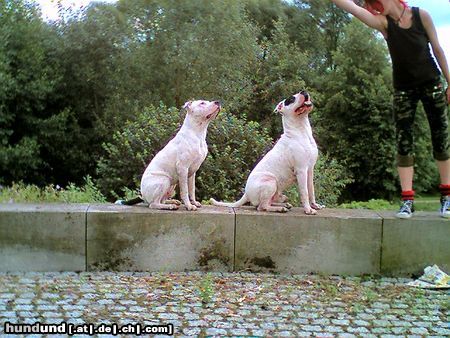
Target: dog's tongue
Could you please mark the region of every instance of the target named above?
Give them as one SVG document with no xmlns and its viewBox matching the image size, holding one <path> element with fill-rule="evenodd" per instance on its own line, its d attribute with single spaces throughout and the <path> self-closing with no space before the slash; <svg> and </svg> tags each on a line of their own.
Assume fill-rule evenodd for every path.
<svg viewBox="0 0 450 338">
<path fill-rule="evenodd" d="M 312 106 L 312 105 L 311 101 L 307 101 L 305 102 L 294 111 L 297 112 L 301 109 L 304 108 L 306 108 Z"/>
</svg>

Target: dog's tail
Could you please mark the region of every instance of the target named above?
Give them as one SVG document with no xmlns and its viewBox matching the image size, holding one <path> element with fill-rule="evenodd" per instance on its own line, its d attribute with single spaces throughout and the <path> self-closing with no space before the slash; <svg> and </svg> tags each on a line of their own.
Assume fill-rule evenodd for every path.
<svg viewBox="0 0 450 338">
<path fill-rule="evenodd" d="M 237 201 L 232 203 L 221 202 L 214 200 L 216 199 L 211 198 L 210 201 L 213 205 L 218 206 L 232 207 L 232 208 L 236 207 L 240 207 L 249 202 L 247 195 L 244 193 L 240 200 Z"/>
<path fill-rule="evenodd" d="M 138 197 L 128 200 L 118 200 L 114 203 L 120 205 L 127 205 L 129 206 L 134 205 L 145 201 L 139 196 Z"/>
</svg>

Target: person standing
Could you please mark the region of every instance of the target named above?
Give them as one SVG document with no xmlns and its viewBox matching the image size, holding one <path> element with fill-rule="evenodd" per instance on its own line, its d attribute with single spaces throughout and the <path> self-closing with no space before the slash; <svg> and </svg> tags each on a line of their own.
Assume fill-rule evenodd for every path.
<svg viewBox="0 0 450 338">
<path fill-rule="evenodd" d="M 450 100 L 450 76 L 448 64 L 443 50 L 439 43 L 435 27 L 431 17 L 428 12 L 417 7 L 409 7 L 404 0 L 366 0 L 363 8 L 350 0 L 330 0 L 340 8 L 352 14 L 366 25 L 379 31 L 386 39 L 392 62 L 394 94 L 393 105 L 395 121 L 397 145 L 397 168 L 400 180 L 402 205 L 396 216 L 400 218 L 410 218 L 414 211 L 414 199 L 413 180 L 414 172 L 413 139 L 413 123 L 419 99 L 424 107 L 430 127 L 433 150 L 433 156 L 436 161 L 440 176 L 441 205 L 440 216 L 450 219 L 450 155 L 448 135 L 448 118 L 447 107 Z M 447 89 L 442 86 L 441 77 L 441 71 L 447 83 Z M 432 57 L 429 45 L 440 68 Z"/>
</svg>

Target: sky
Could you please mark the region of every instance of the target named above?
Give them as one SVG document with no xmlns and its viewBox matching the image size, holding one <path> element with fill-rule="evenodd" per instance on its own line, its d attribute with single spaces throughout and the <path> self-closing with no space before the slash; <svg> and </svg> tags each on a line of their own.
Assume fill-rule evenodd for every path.
<svg viewBox="0 0 450 338">
<path fill-rule="evenodd" d="M 440 43 L 446 55 L 448 63 L 450 63 L 450 0 L 409 0 L 407 1 L 410 6 L 417 6 L 429 12 L 433 19 L 437 32 Z M 57 9 L 56 5 L 58 1 L 56 0 L 34 0 L 41 5 L 44 19 L 49 20 L 56 20 L 58 17 Z M 60 0 L 62 4 L 66 6 L 68 5 L 79 8 L 79 7 L 88 5 L 92 0 L 80 0 L 76 1 L 72 0 Z M 118 0 L 101 0 L 104 2 L 114 3 Z"/>
</svg>

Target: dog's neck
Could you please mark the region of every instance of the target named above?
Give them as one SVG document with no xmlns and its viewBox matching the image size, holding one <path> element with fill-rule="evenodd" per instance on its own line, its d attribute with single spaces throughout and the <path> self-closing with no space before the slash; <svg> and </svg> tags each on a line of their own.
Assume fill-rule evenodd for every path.
<svg viewBox="0 0 450 338">
<path fill-rule="evenodd" d="M 196 119 L 191 118 L 189 114 L 185 117 L 183 124 L 180 129 L 180 133 L 186 134 L 187 133 L 191 134 L 193 133 L 189 131 L 194 131 L 194 134 L 199 136 L 198 137 L 202 139 L 206 139 L 207 128 L 209 123 L 209 121 L 204 120 L 206 121 L 201 122 L 194 120 Z"/>
<path fill-rule="evenodd" d="M 308 135 L 312 134 L 312 132 L 308 117 L 307 115 L 306 115 L 299 118 L 298 117 L 292 118 L 290 118 L 283 116 L 282 120 L 283 128 L 283 135 L 286 135 L 288 137 L 295 137 L 301 134 L 307 133 Z"/>
</svg>

